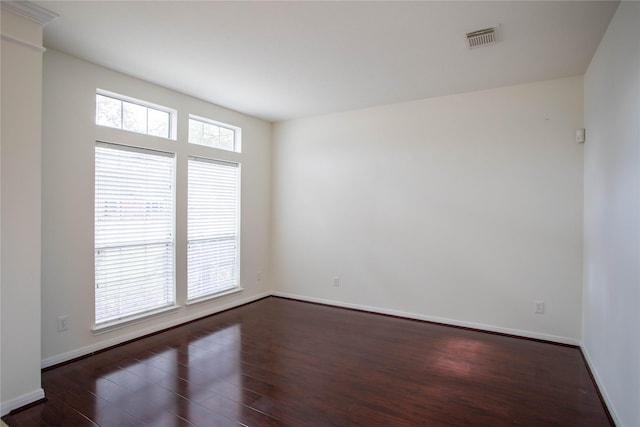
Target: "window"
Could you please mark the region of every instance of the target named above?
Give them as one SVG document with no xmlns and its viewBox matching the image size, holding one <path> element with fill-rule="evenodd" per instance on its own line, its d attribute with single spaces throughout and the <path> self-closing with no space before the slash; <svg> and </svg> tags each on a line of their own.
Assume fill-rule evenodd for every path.
<svg viewBox="0 0 640 427">
<path fill-rule="evenodd" d="M 95 149 L 95 319 L 96 325 L 114 321 L 171 306 L 175 303 L 174 244 L 174 191 L 175 159 L 174 154 L 97 142 Z"/>
<path fill-rule="evenodd" d="M 108 92 L 102 91 L 98 91 L 96 95 L 96 124 L 149 135 L 175 139 L 172 123 L 176 112 L 170 109 Z"/>
<path fill-rule="evenodd" d="M 214 295 L 238 287 L 239 245 L 239 180 L 240 176 L 238 164 L 193 157 L 189 157 L 188 164 L 188 299 L 190 301 Z"/>
<path fill-rule="evenodd" d="M 241 128 L 196 116 L 188 115 L 189 135 L 171 148 L 172 153 L 165 152 L 165 143 L 155 138 L 119 136 L 148 148 L 138 148 L 118 143 L 96 142 L 95 152 L 95 330 L 108 330 L 118 324 L 177 308 L 176 294 L 181 295 L 184 288 L 176 288 L 176 282 L 186 287 L 187 302 L 192 303 L 240 290 L 240 164 L 231 162 L 204 158 L 220 149 L 240 153 Z M 98 89 L 96 93 L 96 124 L 152 136 L 176 139 L 177 117 L 176 110 Z M 187 269 L 185 277 L 176 277 L 176 260 L 186 261 Z M 176 229 L 176 213 L 187 217 L 187 229 Z M 187 177 L 187 181 L 176 197 L 176 174 Z M 176 161 L 177 149 L 189 156 L 184 163 Z M 186 240 L 187 245 L 175 243 Z"/>
<path fill-rule="evenodd" d="M 228 151 L 240 152 L 240 129 L 235 127 L 196 116 L 189 115 L 189 132 L 188 139 L 189 143 L 207 146 Z"/>
</svg>

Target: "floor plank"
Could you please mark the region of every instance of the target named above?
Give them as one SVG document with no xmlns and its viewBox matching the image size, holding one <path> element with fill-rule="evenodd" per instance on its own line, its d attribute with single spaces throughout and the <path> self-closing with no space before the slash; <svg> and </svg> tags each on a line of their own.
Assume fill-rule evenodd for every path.
<svg viewBox="0 0 640 427">
<path fill-rule="evenodd" d="M 42 382 L 48 401 L 2 419 L 10 426 L 24 426 L 296 426 L 611 426 L 579 349 L 571 347 L 271 297 L 43 372 Z"/>
</svg>

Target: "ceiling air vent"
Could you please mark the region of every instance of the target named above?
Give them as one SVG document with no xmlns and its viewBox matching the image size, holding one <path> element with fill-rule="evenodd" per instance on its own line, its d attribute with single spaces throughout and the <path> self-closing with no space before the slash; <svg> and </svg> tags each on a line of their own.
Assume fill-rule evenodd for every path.
<svg viewBox="0 0 640 427">
<path fill-rule="evenodd" d="M 498 26 L 496 26 L 471 32 L 466 34 L 467 39 L 469 48 L 472 49 L 497 43 L 497 34 Z"/>
</svg>

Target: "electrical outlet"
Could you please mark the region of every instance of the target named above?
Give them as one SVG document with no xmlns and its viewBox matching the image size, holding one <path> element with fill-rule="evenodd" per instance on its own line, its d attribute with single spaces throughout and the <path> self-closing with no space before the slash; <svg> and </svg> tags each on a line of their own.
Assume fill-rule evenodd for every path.
<svg viewBox="0 0 640 427">
<path fill-rule="evenodd" d="M 57 318 L 57 331 L 59 332 L 63 332 L 68 330 L 68 316 L 61 316 Z"/>
<path fill-rule="evenodd" d="M 340 285 L 340 278 L 338 276 L 334 276 L 336 277 L 333 277 L 333 286 L 335 287 L 339 287 Z"/>
<path fill-rule="evenodd" d="M 545 312 L 545 305 L 544 301 L 540 300 L 536 300 L 535 302 L 534 300 L 535 306 L 535 313 L 538 314 L 544 314 Z"/>
</svg>

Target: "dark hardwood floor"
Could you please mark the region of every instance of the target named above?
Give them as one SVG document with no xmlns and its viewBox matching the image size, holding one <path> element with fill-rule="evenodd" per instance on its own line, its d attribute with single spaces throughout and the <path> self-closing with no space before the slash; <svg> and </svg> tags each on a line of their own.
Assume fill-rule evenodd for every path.
<svg viewBox="0 0 640 427">
<path fill-rule="evenodd" d="M 510 426 L 607 426 L 611 425 L 579 350 L 575 348 L 271 297 L 152 336 L 43 372 L 42 383 L 49 401 L 3 418 L 9 426 L 238 426 Z"/>
</svg>

